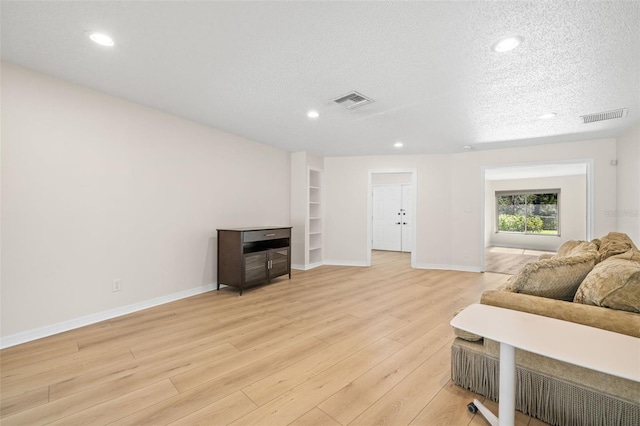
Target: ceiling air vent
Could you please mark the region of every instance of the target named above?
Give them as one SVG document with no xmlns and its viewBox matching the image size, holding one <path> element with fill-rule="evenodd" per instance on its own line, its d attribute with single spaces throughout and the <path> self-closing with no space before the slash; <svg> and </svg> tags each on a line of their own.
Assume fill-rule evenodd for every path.
<svg viewBox="0 0 640 426">
<path fill-rule="evenodd" d="M 334 99 L 332 101 L 349 109 L 352 109 L 364 105 L 368 104 L 373 102 L 373 100 L 355 91 Z"/>
<path fill-rule="evenodd" d="M 608 120 L 618 118 L 624 117 L 627 113 L 627 109 L 626 108 L 620 109 L 604 112 L 592 114 L 581 116 L 584 124 L 600 121 Z"/>
</svg>

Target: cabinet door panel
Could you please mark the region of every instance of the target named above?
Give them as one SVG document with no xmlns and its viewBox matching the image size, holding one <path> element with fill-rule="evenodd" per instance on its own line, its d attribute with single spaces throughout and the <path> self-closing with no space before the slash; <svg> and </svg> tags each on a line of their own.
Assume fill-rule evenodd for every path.
<svg viewBox="0 0 640 426">
<path fill-rule="evenodd" d="M 266 281 L 268 276 L 267 263 L 268 252 L 264 251 L 262 252 L 250 253 L 244 255 L 244 276 L 245 274 L 244 284 L 249 285 Z"/>
<path fill-rule="evenodd" d="M 269 272 L 271 278 L 290 273 L 289 272 L 289 248 L 282 248 L 280 249 L 274 249 L 270 250 L 271 268 Z"/>
</svg>

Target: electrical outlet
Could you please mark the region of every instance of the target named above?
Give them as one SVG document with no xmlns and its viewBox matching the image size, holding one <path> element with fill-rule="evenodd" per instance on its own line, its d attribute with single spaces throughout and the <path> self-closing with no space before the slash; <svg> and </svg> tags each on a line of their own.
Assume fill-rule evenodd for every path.
<svg viewBox="0 0 640 426">
<path fill-rule="evenodd" d="M 120 279 L 114 279 L 112 282 L 112 292 L 118 292 L 122 290 L 122 280 Z"/>
</svg>

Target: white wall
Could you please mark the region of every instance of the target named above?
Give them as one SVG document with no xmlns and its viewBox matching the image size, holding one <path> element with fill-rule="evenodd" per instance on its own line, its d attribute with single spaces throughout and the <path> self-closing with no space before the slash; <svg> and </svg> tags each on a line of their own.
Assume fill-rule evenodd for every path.
<svg viewBox="0 0 640 426">
<path fill-rule="evenodd" d="M 609 207 L 607 213 L 617 217 L 617 230 L 628 234 L 633 241 L 640 247 L 640 126 L 636 126 L 628 131 L 621 137 L 617 141 L 617 206 L 614 208 Z"/>
<path fill-rule="evenodd" d="M 416 224 L 418 239 L 415 246 L 416 262 L 421 267 L 428 260 L 431 265 L 448 265 L 450 260 L 449 256 L 448 235 L 451 231 L 441 224 L 449 222 L 449 209 L 451 194 L 449 173 L 450 155 L 414 155 L 408 156 L 325 157 L 325 248 L 325 263 L 362 265 L 366 265 L 367 253 L 367 224 L 368 170 L 398 169 L 415 169 L 417 174 L 416 195 Z"/>
<path fill-rule="evenodd" d="M 2 64 L 2 268 L 1 335 L 5 345 L 37 330 L 61 331 L 54 325 L 69 324 L 76 320 L 154 300 L 175 297 L 208 289 L 216 279 L 216 228 L 289 224 L 289 153 L 279 150 L 8 64 Z M 113 293 L 111 287 L 114 278 L 122 278 L 123 291 Z"/>
<path fill-rule="evenodd" d="M 556 161 L 593 160 L 594 198 L 595 203 L 594 224 L 594 236 L 604 235 L 615 228 L 615 219 L 604 215 L 604 206 L 616 204 L 615 191 L 611 190 L 616 187 L 616 170 L 609 162 L 615 158 L 616 139 L 599 140 L 487 151 L 470 152 L 454 155 L 453 173 L 457 178 L 459 184 L 454 185 L 455 198 L 453 211 L 462 211 L 465 203 L 475 203 L 482 194 L 481 187 L 483 182 L 482 167 L 510 164 L 542 163 Z M 452 245 L 453 253 L 458 253 L 469 247 L 477 247 L 469 260 L 472 264 L 481 264 L 483 255 L 483 236 L 477 231 L 481 225 L 479 219 L 470 216 L 459 221 L 459 226 L 454 229 Z M 479 208 L 485 207 L 481 203 Z"/>
<path fill-rule="evenodd" d="M 556 251 L 563 242 L 570 240 L 586 240 L 587 210 L 586 175 L 575 175 L 573 176 L 562 176 L 528 179 L 498 180 L 493 181 L 487 180 L 485 184 L 485 202 L 487 206 L 486 224 L 489 234 L 489 245 L 511 247 L 518 247 L 542 250 Z M 495 214 L 495 191 L 525 190 L 543 190 L 545 189 L 560 189 L 560 235 L 527 235 L 508 233 L 496 233 Z"/>
<path fill-rule="evenodd" d="M 485 151 L 474 151 L 451 155 L 422 155 L 354 157 L 325 157 L 326 207 L 326 261 L 338 263 L 366 264 L 366 251 L 367 177 L 369 169 L 417 169 L 417 216 L 416 261 L 419 267 L 443 267 L 465 270 L 481 270 L 485 238 L 483 233 L 482 212 L 485 208 L 483 189 L 483 167 L 509 164 L 546 163 L 554 161 L 593 160 L 594 193 L 595 205 L 594 226 L 595 236 L 601 236 L 616 228 L 616 219 L 605 213 L 607 206 L 616 206 L 616 168 L 609 164 L 616 155 L 616 141 L 612 139 Z"/>
<path fill-rule="evenodd" d="M 411 173 L 373 173 L 371 183 L 373 185 L 391 185 L 412 184 L 412 177 Z"/>
</svg>

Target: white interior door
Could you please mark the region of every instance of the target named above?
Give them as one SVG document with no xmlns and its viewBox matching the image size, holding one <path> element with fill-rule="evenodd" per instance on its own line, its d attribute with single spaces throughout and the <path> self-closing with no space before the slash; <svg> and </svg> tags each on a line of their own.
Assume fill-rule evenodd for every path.
<svg viewBox="0 0 640 426">
<path fill-rule="evenodd" d="M 402 247 L 402 222 L 401 218 L 402 198 L 402 188 L 399 184 L 389 186 L 376 186 L 372 188 L 372 224 L 373 228 L 372 249 L 381 250 L 401 251 Z"/>
<path fill-rule="evenodd" d="M 413 186 L 408 184 L 396 185 L 374 186 L 372 197 L 372 214 L 373 234 L 372 248 L 379 250 L 413 252 L 413 219 L 412 215 L 413 209 Z"/>
<path fill-rule="evenodd" d="M 413 185 L 401 185 L 402 189 L 402 205 L 401 210 L 402 214 L 401 239 L 401 251 L 406 252 L 413 252 L 413 227 L 414 219 L 412 215 L 414 210 L 413 201 Z"/>
</svg>

